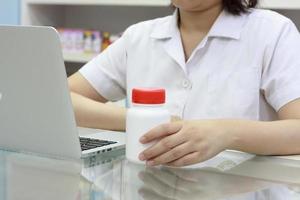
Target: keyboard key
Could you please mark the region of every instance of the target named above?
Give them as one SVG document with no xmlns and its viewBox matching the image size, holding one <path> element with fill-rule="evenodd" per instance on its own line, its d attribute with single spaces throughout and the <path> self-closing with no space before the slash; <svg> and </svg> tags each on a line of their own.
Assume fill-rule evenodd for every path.
<svg viewBox="0 0 300 200">
<path fill-rule="evenodd" d="M 102 140 L 87 138 L 80 138 L 81 148 L 83 151 L 95 148 L 102 147 L 108 145 L 117 143 L 117 142 Z"/>
</svg>

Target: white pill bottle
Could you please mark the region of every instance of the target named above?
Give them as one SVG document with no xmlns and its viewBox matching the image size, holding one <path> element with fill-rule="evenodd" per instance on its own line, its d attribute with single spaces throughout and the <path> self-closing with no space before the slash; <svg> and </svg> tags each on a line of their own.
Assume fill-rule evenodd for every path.
<svg viewBox="0 0 300 200">
<path fill-rule="evenodd" d="M 156 142 L 152 142 L 148 144 L 141 144 L 139 141 L 142 136 L 149 131 L 157 126 L 171 121 L 171 117 L 168 111 L 165 106 L 166 93 L 164 89 L 156 88 L 134 88 L 132 91 L 132 103 L 131 107 L 127 110 L 126 121 L 126 158 L 130 161 L 136 163 L 145 164 L 145 161 L 140 161 L 138 157 L 140 153 L 146 149 L 154 144 Z"/>
</svg>

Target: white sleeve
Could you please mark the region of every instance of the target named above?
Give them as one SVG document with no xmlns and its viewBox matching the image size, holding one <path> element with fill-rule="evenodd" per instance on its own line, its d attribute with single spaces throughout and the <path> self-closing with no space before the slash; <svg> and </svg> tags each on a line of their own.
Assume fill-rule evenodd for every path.
<svg viewBox="0 0 300 200">
<path fill-rule="evenodd" d="M 287 21 L 283 27 L 280 33 L 277 38 L 276 42 L 273 47 L 269 49 L 268 56 L 269 57 L 265 59 L 270 61 L 268 63 L 264 68 L 262 75 L 261 89 L 264 91 L 265 97 L 269 104 L 277 111 L 282 107 L 288 103 L 296 99 L 300 98 L 300 35 L 295 25 L 291 21 Z"/>
<path fill-rule="evenodd" d="M 79 71 L 98 93 L 105 98 L 110 101 L 116 101 L 122 99 L 126 96 L 126 65 L 127 61 L 126 40 L 128 32 L 125 32 L 122 37 L 112 44 L 105 50 L 95 58 L 80 69 Z"/>
</svg>

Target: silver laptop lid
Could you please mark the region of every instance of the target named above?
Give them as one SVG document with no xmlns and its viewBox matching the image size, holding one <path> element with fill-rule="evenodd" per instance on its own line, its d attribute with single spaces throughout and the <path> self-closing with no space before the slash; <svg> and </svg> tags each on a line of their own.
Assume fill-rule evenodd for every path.
<svg viewBox="0 0 300 200">
<path fill-rule="evenodd" d="M 20 151 L 31 152 L 56 156 L 60 157 L 79 158 L 81 153 L 75 120 L 67 85 L 66 75 L 59 38 L 57 33 L 53 28 L 45 27 L 26 27 L 0 26 L 0 148 Z"/>
</svg>

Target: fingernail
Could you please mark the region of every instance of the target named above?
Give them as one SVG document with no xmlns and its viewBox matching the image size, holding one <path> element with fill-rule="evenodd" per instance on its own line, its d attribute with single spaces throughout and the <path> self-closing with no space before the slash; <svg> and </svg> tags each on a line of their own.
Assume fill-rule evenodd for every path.
<svg viewBox="0 0 300 200">
<path fill-rule="evenodd" d="M 141 153 L 139 156 L 139 159 L 142 161 L 146 160 L 146 159 L 145 155 Z"/>
<path fill-rule="evenodd" d="M 153 161 L 148 161 L 147 160 L 146 165 L 150 166 L 154 166 L 155 164 L 155 162 Z"/>
<path fill-rule="evenodd" d="M 140 142 L 143 143 L 147 142 L 146 141 L 146 136 L 145 138 L 144 136 L 140 138 Z"/>
</svg>

